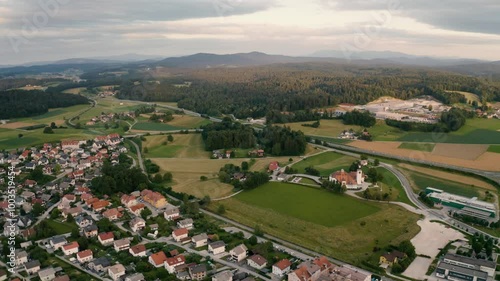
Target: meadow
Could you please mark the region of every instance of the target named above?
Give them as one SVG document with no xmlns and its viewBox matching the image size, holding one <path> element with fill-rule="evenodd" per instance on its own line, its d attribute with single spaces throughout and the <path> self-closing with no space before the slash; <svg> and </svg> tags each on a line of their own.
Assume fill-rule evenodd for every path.
<svg viewBox="0 0 500 281">
<path fill-rule="evenodd" d="M 207 159 L 210 155 L 210 153 L 204 150 L 204 145 L 201 134 L 173 134 L 174 142 L 168 142 L 167 139 L 167 135 L 148 136 L 144 142 L 143 140 L 143 147 L 148 147 L 148 153 L 144 154 L 146 158 L 203 158 Z M 167 142 L 167 145 L 163 143 Z"/>
<path fill-rule="evenodd" d="M 435 144 L 431 143 L 403 143 L 397 148 L 403 149 L 407 149 L 421 151 L 431 152 L 434 150 Z"/>
<path fill-rule="evenodd" d="M 292 168 L 297 169 L 299 173 L 305 173 L 305 169 L 312 166 L 320 172 L 322 176 L 327 176 L 332 173 L 341 169 L 348 170 L 350 166 L 354 161 L 358 160 L 356 158 L 333 152 L 326 152 L 320 154 L 308 157 L 301 161 L 293 165 Z"/>
<path fill-rule="evenodd" d="M 411 180 L 413 181 L 416 187 L 420 190 L 424 190 L 428 187 L 431 187 L 443 190 L 443 191 L 466 197 L 477 197 L 481 194 L 474 188 L 457 182 L 453 182 L 448 180 L 442 179 L 419 173 L 411 172 L 410 175 Z"/>
<path fill-rule="evenodd" d="M 500 145 L 492 145 L 488 148 L 488 152 L 500 153 Z"/>
<path fill-rule="evenodd" d="M 259 225 L 264 232 L 291 242 L 296 243 L 313 250 L 360 266 L 363 261 L 371 260 L 373 246 L 384 247 L 390 244 L 396 244 L 403 240 L 413 238 L 420 230 L 416 223 L 418 216 L 394 205 L 373 203 L 356 199 L 348 196 L 336 195 L 320 189 L 283 183 L 269 183 L 250 191 L 245 191 L 232 198 L 218 202 L 212 202 L 209 208 L 216 211 L 220 204 L 226 206 L 226 216 L 239 222 L 252 227 Z"/>
</svg>

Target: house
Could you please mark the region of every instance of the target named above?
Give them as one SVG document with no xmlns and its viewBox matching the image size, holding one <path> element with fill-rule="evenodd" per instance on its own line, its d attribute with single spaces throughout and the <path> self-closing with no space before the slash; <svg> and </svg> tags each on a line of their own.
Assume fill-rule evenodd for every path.
<svg viewBox="0 0 500 281">
<path fill-rule="evenodd" d="M 33 192 L 29 191 L 23 191 L 20 196 L 27 201 L 30 201 L 35 198 L 35 194 Z M 31 180 L 27 180 L 25 181 L 29 181 Z M 32 187 L 34 186 L 29 186 Z"/>
<path fill-rule="evenodd" d="M 24 264 L 24 268 L 25 268 L 27 274 L 30 275 L 37 273 L 40 269 L 41 264 L 40 263 L 38 260 L 35 260 L 28 262 Z"/>
<path fill-rule="evenodd" d="M 88 250 L 81 251 L 77 253 L 77 259 L 79 263 L 85 263 L 91 261 L 93 258 L 93 253 L 90 249 L 86 249 Z"/>
<path fill-rule="evenodd" d="M 50 267 L 39 271 L 38 274 L 40 280 L 43 281 L 51 281 L 55 279 L 55 274 L 56 272 L 54 268 Z"/>
<path fill-rule="evenodd" d="M 19 218 L 18 221 L 17 225 L 22 228 L 26 228 L 30 226 L 33 222 L 29 216 L 23 216 Z"/>
<path fill-rule="evenodd" d="M 106 246 L 112 244 L 114 240 L 114 236 L 113 232 L 104 232 L 106 233 L 101 233 L 98 235 L 98 239 L 101 244 L 101 245 Z"/>
<path fill-rule="evenodd" d="M 141 203 L 134 205 L 130 207 L 129 206 L 129 211 L 136 216 L 140 216 L 140 215 L 142 211 L 143 209 L 144 211 L 145 205 Z"/>
<path fill-rule="evenodd" d="M 61 148 L 64 150 L 75 150 L 79 148 L 80 142 L 76 140 L 66 140 L 61 142 Z"/>
<path fill-rule="evenodd" d="M 148 259 L 149 263 L 158 268 L 162 266 L 164 266 L 164 264 L 167 258 L 164 252 L 162 251 L 159 252 L 154 254 L 152 254 Z"/>
<path fill-rule="evenodd" d="M 175 220 L 180 217 L 180 213 L 179 208 L 173 205 L 169 204 L 167 204 L 166 209 L 164 213 L 164 216 L 167 221 L 171 221 Z"/>
<path fill-rule="evenodd" d="M 225 243 L 222 241 L 215 241 L 217 242 L 213 242 L 208 245 L 208 249 L 209 253 L 211 253 L 215 255 L 225 252 Z"/>
<path fill-rule="evenodd" d="M 110 202 L 106 200 L 100 200 L 96 202 L 95 201 L 92 205 L 92 209 L 95 211 L 93 212 L 99 212 L 103 210 L 105 208 L 110 205 Z"/>
<path fill-rule="evenodd" d="M 204 264 L 200 264 L 190 267 L 189 268 L 189 275 L 190 275 L 192 280 L 201 280 L 205 278 L 207 274 L 207 270 L 205 265 Z"/>
<path fill-rule="evenodd" d="M 102 272 L 106 270 L 110 265 L 110 261 L 108 258 L 104 257 L 102 257 L 95 259 L 88 263 L 88 267 L 93 270 L 97 272 Z"/>
<path fill-rule="evenodd" d="M 79 244 L 76 242 L 72 242 L 67 244 L 62 247 L 62 250 L 65 256 L 74 254 L 78 252 L 79 248 Z"/>
<path fill-rule="evenodd" d="M 73 208 L 69 208 L 63 209 L 63 210 L 62 214 L 64 218 L 67 218 L 68 215 L 72 215 L 70 216 L 75 217 L 77 216 L 83 212 L 82 208 L 79 206 Z"/>
<path fill-rule="evenodd" d="M 256 269 L 260 270 L 267 266 L 267 261 L 265 258 L 258 254 L 254 254 L 256 255 L 253 255 L 247 259 L 247 264 L 252 267 Z"/>
<path fill-rule="evenodd" d="M 98 235 L 98 227 L 94 224 L 86 226 L 83 230 L 83 234 L 88 238 L 94 237 Z"/>
<path fill-rule="evenodd" d="M 62 199 L 62 201 L 71 202 L 69 203 L 74 202 L 76 201 L 76 196 L 73 194 L 65 194 Z"/>
<path fill-rule="evenodd" d="M 63 245 L 67 244 L 67 241 L 65 237 L 63 236 L 53 236 L 49 241 L 50 246 L 55 250 L 57 250 L 63 246 Z"/>
<path fill-rule="evenodd" d="M 283 259 L 279 261 L 272 266 L 272 273 L 277 276 L 282 277 L 290 271 L 291 263 L 288 259 Z"/>
<path fill-rule="evenodd" d="M 187 230 L 193 229 L 193 220 L 189 218 L 190 219 L 185 219 L 178 222 L 177 221 L 177 226 L 180 228 L 184 228 L 189 229 Z"/>
<path fill-rule="evenodd" d="M 15 255 L 16 261 L 15 261 L 17 266 L 23 265 L 24 264 L 28 262 L 28 255 L 26 251 L 22 250 L 16 250 Z"/>
<path fill-rule="evenodd" d="M 26 163 L 25 168 L 27 170 L 35 170 L 36 166 L 36 164 L 32 162 L 28 162 L 30 163 Z"/>
<path fill-rule="evenodd" d="M 142 257 L 146 256 L 146 249 L 145 245 L 141 244 L 140 244 L 130 247 L 129 252 L 132 256 L 137 257 Z"/>
<path fill-rule="evenodd" d="M 233 275 L 231 271 L 227 270 L 220 272 L 212 276 L 212 281 L 233 281 Z"/>
<path fill-rule="evenodd" d="M 118 219 L 122 217 L 124 215 L 116 208 L 111 208 L 113 209 L 109 209 L 103 212 L 103 216 L 111 221 L 117 220 Z"/>
<path fill-rule="evenodd" d="M 81 228 L 83 228 L 89 226 L 93 224 L 93 220 L 90 216 L 86 215 L 80 215 L 75 218 L 75 223 Z"/>
<path fill-rule="evenodd" d="M 70 279 L 68 275 L 61 275 L 63 276 L 58 276 L 54 279 L 52 280 L 55 281 L 70 281 Z"/>
<path fill-rule="evenodd" d="M 181 265 L 185 264 L 186 260 L 184 256 L 183 255 L 179 255 L 174 257 L 168 258 L 165 261 L 165 270 L 166 268 L 168 272 L 172 274 L 175 272 L 175 268 Z"/>
<path fill-rule="evenodd" d="M 288 274 L 288 281 L 310 281 L 323 280 L 327 279 L 330 280 L 330 274 L 333 270 L 333 265 L 324 257 L 320 257 L 310 261 L 304 262 L 299 265 L 297 269 L 293 271 Z M 335 280 L 346 280 L 341 278 Z"/>
<path fill-rule="evenodd" d="M 206 233 L 201 233 L 201 234 L 193 236 L 191 240 L 195 248 L 206 246 L 208 243 L 208 237 Z"/>
<path fill-rule="evenodd" d="M 406 254 L 396 250 L 393 251 L 382 255 L 379 259 L 379 264 L 387 264 L 390 266 L 392 266 L 394 264 L 398 263 L 398 261 L 405 258 L 406 256 Z"/>
<path fill-rule="evenodd" d="M 124 238 L 119 240 L 114 241 L 114 248 L 116 252 L 122 251 L 124 250 L 128 250 L 130 247 L 130 240 L 128 238 Z"/>
<path fill-rule="evenodd" d="M 231 258 L 235 261 L 239 262 L 243 260 L 247 257 L 247 253 L 248 249 L 244 244 L 241 244 L 237 246 L 230 251 Z"/>
<path fill-rule="evenodd" d="M 279 163 L 276 161 L 274 161 L 270 163 L 268 168 L 268 172 L 274 172 L 274 171 L 279 169 L 280 167 L 279 168 Z"/>
<path fill-rule="evenodd" d="M 189 233 L 188 234 L 188 229 L 184 228 L 180 228 L 173 231 L 172 234 L 173 239 L 177 242 L 181 242 L 183 240 L 188 237 Z"/>
<path fill-rule="evenodd" d="M 361 281 L 371 281 L 373 280 L 371 274 L 366 274 L 361 272 L 357 270 L 346 267 L 341 267 L 339 266 L 334 268 L 332 273 L 333 274 L 329 275 L 335 278 L 334 280 L 342 280 Z"/>
<path fill-rule="evenodd" d="M 144 281 L 146 280 L 143 274 L 141 273 L 133 273 L 135 274 L 128 275 L 125 279 L 125 281 Z"/>
<path fill-rule="evenodd" d="M 364 178 L 365 178 L 361 169 L 359 169 L 355 172 L 345 172 L 342 168 L 342 170 L 332 173 L 329 177 L 329 181 L 332 182 L 340 183 L 341 185 L 346 187 L 346 189 L 351 190 L 358 190 L 362 188 L 362 184 L 364 183 Z"/>
<path fill-rule="evenodd" d="M 139 217 L 135 217 L 137 218 L 132 219 L 129 224 L 133 232 L 137 232 L 145 228 L 146 225 L 145 220 Z"/>
<path fill-rule="evenodd" d="M 121 204 L 128 208 L 132 206 L 137 204 L 136 196 L 132 195 L 129 195 L 125 194 L 121 196 Z"/>
<path fill-rule="evenodd" d="M 111 279 L 115 281 L 120 280 L 120 277 L 125 275 L 125 268 L 121 263 L 120 265 L 119 263 L 112 266 L 108 267 L 108 274 L 111 278 Z"/>
<path fill-rule="evenodd" d="M 141 192 L 141 196 L 144 201 L 150 204 L 154 207 L 158 209 L 161 209 L 165 207 L 167 203 L 166 198 L 162 195 L 160 193 L 156 192 L 147 189 L 142 191 Z"/>
</svg>

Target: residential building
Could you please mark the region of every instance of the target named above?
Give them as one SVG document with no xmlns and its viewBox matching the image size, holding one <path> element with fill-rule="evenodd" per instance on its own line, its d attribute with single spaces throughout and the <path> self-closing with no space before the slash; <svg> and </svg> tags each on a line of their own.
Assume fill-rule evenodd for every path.
<svg viewBox="0 0 500 281">
<path fill-rule="evenodd" d="M 233 281 L 233 275 L 231 271 L 227 270 L 220 272 L 212 276 L 212 281 Z"/>
<path fill-rule="evenodd" d="M 335 281 L 338 280 L 362 281 L 372 281 L 372 277 L 371 274 L 366 274 L 359 271 L 347 267 L 339 266 L 334 268 L 329 277 L 333 277 Z"/>
<path fill-rule="evenodd" d="M 128 208 L 137 204 L 137 201 L 136 196 L 132 195 L 129 195 L 125 194 L 121 196 L 121 204 Z"/>
<path fill-rule="evenodd" d="M 132 246 L 129 250 L 129 252 L 132 256 L 137 257 L 142 257 L 146 256 L 146 249 L 145 245 L 141 244 L 137 244 L 139 245 Z"/>
<path fill-rule="evenodd" d="M 70 281 L 70 279 L 68 275 L 61 275 L 63 276 L 58 276 L 54 279 L 52 280 L 55 281 Z"/>
<path fill-rule="evenodd" d="M 78 252 L 79 250 L 79 244 L 75 241 L 70 243 L 69 243 L 63 246 L 62 249 L 63 252 L 65 256 L 74 254 Z"/>
<path fill-rule="evenodd" d="M 207 270 L 205 265 L 203 264 L 199 264 L 201 265 L 197 265 L 190 267 L 189 268 L 189 273 L 191 277 L 192 280 L 201 280 L 205 278 L 207 274 Z"/>
<path fill-rule="evenodd" d="M 173 221 L 179 218 L 180 216 L 180 211 L 178 207 L 170 204 L 167 204 L 167 206 L 165 208 L 164 216 L 167 221 Z"/>
<path fill-rule="evenodd" d="M 128 250 L 130 247 L 130 240 L 128 238 L 124 238 L 119 240 L 114 241 L 114 247 L 115 251 L 120 252 L 118 251 Z"/>
<path fill-rule="evenodd" d="M 112 244 L 114 240 L 114 236 L 113 232 L 106 232 L 104 233 L 100 233 L 98 236 L 98 241 L 102 244 L 100 245 L 106 246 Z"/>
<path fill-rule="evenodd" d="M 192 241 L 194 247 L 196 248 L 206 246 L 208 243 L 208 236 L 206 233 L 202 233 L 197 235 L 196 235 L 192 237 L 191 241 Z"/>
<path fill-rule="evenodd" d="M 247 260 L 247 264 L 252 267 L 260 270 L 267 266 L 267 261 L 265 258 L 258 254 L 257 254 L 250 256 Z"/>
<path fill-rule="evenodd" d="M 103 272 L 107 270 L 107 269 L 110 265 L 110 261 L 108 258 L 104 257 L 100 257 L 89 262 L 88 265 L 89 268 L 97 272 Z"/>
<path fill-rule="evenodd" d="M 56 272 L 54 268 L 50 267 L 39 271 L 38 274 L 39 277 L 41 281 L 51 281 L 55 279 L 55 274 Z"/>
<path fill-rule="evenodd" d="M 28 262 L 28 253 L 26 251 L 22 250 L 16 250 L 15 255 L 16 260 L 15 262 L 17 266 L 23 265 L 24 264 Z"/>
<path fill-rule="evenodd" d="M 36 274 L 40 269 L 41 264 L 40 263 L 38 260 L 35 260 L 28 262 L 24 264 L 24 268 L 25 268 L 27 274 L 29 275 Z"/>
<path fill-rule="evenodd" d="M 394 264 L 398 263 L 398 261 L 405 258 L 406 256 L 405 254 L 399 251 L 395 250 L 391 251 L 393 252 L 386 253 L 379 257 L 379 264 L 386 264 L 390 266 L 391 266 Z"/>
<path fill-rule="evenodd" d="M 129 207 L 129 211 L 136 216 L 140 216 L 142 211 L 143 209 L 144 211 L 145 205 L 141 203 L 134 205 Z"/>
<path fill-rule="evenodd" d="M 126 271 L 124 266 L 123 265 L 118 263 L 112 266 L 108 267 L 108 275 L 109 275 L 111 279 L 115 281 L 120 280 L 120 277 L 125 275 Z"/>
<path fill-rule="evenodd" d="M 63 236 L 53 236 L 49 241 L 50 246 L 55 250 L 61 249 L 63 245 L 67 244 L 67 241 L 65 237 Z"/>
<path fill-rule="evenodd" d="M 117 220 L 121 218 L 124 215 L 116 208 L 111 208 L 113 209 L 109 209 L 103 212 L 102 216 L 112 221 Z"/>
<path fill-rule="evenodd" d="M 231 250 L 230 251 L 231 258 L 235 261 L 239 262 L 243 260 L 247 257 L 247 253 L 248 249 L 244 244 L 240 244 Z"/>
<path fill-rule="evenodd" d="M 141 273 L 135 273 L 130 275 L 129 275 L 125 277 L 125 281 L 146 281 L 144 275 Z"/>
<path fill-rule="evenodd" d="M 77 253 L 77 258 L 78 262 L 83 263 L 85 263 L 91 261 L 93 258 L 93 254 L 91 250 L 90 249 L 86 249 L 88 250 L 81 251 Z"/>
<path fill-rule="evenodd" d="M 190 218 L 186 219 L 185 219 L 178 222 L 177 223 L 178 228 L 184 228 L 189 229 L 187 230 L 193 229 L 193 220 Z"/>
<path fill-rule="evenodd" d="M 164 208 L 166 206 L 167 202 L 166 198 L 161 194 L 160 193 L 149 190 L 146 189 L 141 192 L 141 196 L 144 201 L 150 204 L 154 207 L 158 209 Z"/>
<path fill-rule="evenodd" d="M 175 273 L 175 268 L 181 265 L 185 264 L 186 260 L 184 256 L 183 255 L 179 255 L 174 257 L 168 258 L 165 261 L 165 270 L 166 268 L 168 272 L 172 274 Z"/>
<path fill-rule="evenodd" d="M 86 226 L 83 230 L 84 235 L 88 238 L 94 237 L 98 235 L 98 227 L 95 225 L 94 224 Z"/>
<path fill-rule="evenodd" d="M 137 218 L 132 219 L 129 224 L 133 232 L 137 232 L 145 228 L 146 224 L 145 220 L 139 217 L 135 217 Z"/>
<path fill-rule="evenodd" d="M 154 254 L 153 254 L 150 256 L 149 256 L 148 260 L 151 264 L 157 268 L 160 267 L 164 266 L 164 264 L 167 258 L 164 252 L 162 251 L 159 252 Z"/>
<path fill-rule="evenodd" d="M 176 242 L 180 242 L 188 237 L 189 233 L 188 234 L 188 229 L 184 228 L 181 228 L 177 229 L 172 232 L 172 236 L 173 238 Z"/>
<path fill-rule="evenodd" d="M 224 252 L 225 252 L 225 243 L 222 241 L 216 241 L 209 244 L 208 245 L 208 249 L 209 253 L 211 253 L 215 255 L 220 254 Z"/>
<path fill-rule="evenodd" d="M 282 277 L 290 271 L 291 263 L 288 259 L 283 259 L 279 261 L 272 266 L 272 273 L 280 277 Z"/>
</svg>

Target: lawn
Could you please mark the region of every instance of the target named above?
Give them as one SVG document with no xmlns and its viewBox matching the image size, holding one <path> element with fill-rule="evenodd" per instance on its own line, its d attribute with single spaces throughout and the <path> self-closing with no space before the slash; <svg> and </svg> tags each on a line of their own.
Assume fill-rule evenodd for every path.
<svg viewBox="0 0 500 281">
<path fill-rule="evenodd" d="M 202 158 L 206 159 L 209 158 L 209 153 L 204 150 L 204 145 L 202 139 L 201 134 L 173 134 L 174 141 L 164 145 L 167 140 L 167 135 L 151 136 L 146 137 L 146 141 L 143 143 L 143 147 L 147 147 L 149 152 L 144 155 L 148 158 Z"/>
<path fill-rule="evenodd" d="M 163 123 L 143 122 L 139 122 L 133 126 L 133 130 L 148 131 L 169 131 L 182 130 L 187 128 L 181 127 L 177 127 L 167 124 Z"/>
<path fill-rule="evenodd" d="M 410 177 L 411 179 L 419 190 L 425 190 L 425 188 L 430 187 L 440 189 L 446 192 L 462 196 L 469 197 L 479 197 L 479 192 L 475 188 L 457 182 L 453 182 L 449 180 L 441 179 L 437 178 L 427 175 L 415 172 L 410 172 Z"/>
<path fill-rule="evenodd" d="M 224 205 L 226 209 L 225 216 L 251 227 L 259 225 L 264 232 L 321 253 L 359 266 L 363 261 L 370 260 L 373 253 L 373 247 L 384 247 L 390 244 L 398 244 L 401 240 L 411 239 L 420 231 L 416 222 L 419 216 L 409 212 L 399 206 L 362 201 L 348 196 L 336 195 L 320 189 L 283 183 L 270 183 L 250 191 L 246 191 L 231 199 L 211 203 L 210 209 L 217 210 L 219 205 Z"/>
<path fill-rule="evenodd" d="M 374 214 L 380 210 L 380 209 L 372 204 L 360 204 L 361 202 L 354 198 L 347 196 L 338 195 L 314 188 L 310 188 L 292 184 L 271 182 L 253 190 L 240 193 L 235 198 L 245 203 L 249 204 L 303 220 L 328 227 L 332 227 L 345 224 L 358 219 Z"/>
<path fill-rule="evenodd" d="M 378 166 L 377 171 L 383 175 L 383 179 L 381 180 L 381 184 L 384 185 L 389 188 L 389 192 L 392 192 L 391 200 L 394 201 L 399 201 L 407 204 L 411 206 L 415 206 L 409 199 L 404 189 L 399 180 L 393 173 L 386 169 Z"/>
<path fill-rule="evenodd" d="M 492 145 L 488 148 L 488 152 L 500 153 L 500 145 Z"/>
<path fill-rule="evenodd" d="M 74 229 L 77 229 L 77 225 L 74 223 L 59 222 L 51 219 L 47 219 L 46 221 L 49 226 L 59 235 L 61 234 L 72 233 L 70 232 Z"/>
<path fill-rule="evenodd" d="M 311 166 L 320 171 L 322 176 L 327 176 L 333 172 L 342 169 L 348 170 L 350 166 L 353 162 L 357 160 L 356 158 L 333 152 L 326 152 L 314 156 L 308 157 L 301 161 L 293 165 L 292 168 L 297 169 L 299 173 L 305 173 L 305 169 Z"/>
<path fill-rule="evenodd" d="M 407 149 L 421 151 L 432 152 L 435 146 L 435 144 L 431 143 L 403 143 L 397 148 L 403 149 Z"/>
</svg>

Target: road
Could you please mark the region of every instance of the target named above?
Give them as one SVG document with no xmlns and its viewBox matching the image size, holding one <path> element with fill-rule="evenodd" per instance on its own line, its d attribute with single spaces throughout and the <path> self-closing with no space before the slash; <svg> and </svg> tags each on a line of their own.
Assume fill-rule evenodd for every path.
<svg viewBox="0 0 500 281">
<path fill-rule="evenodd" d="M 11 276 L 12 275 L 19 278 L 21 280 L 30 280 L 30 277 L 25 277 L 19 274 L 17 270 L 15 270 L 13 274 L 11 272 Z M 8 265 L 1 261 L 0 260 L 0 265 L 1 267 L 6 269 L 11 268 Z"/>
<path fill-rule="evenodd" d="M 111 279 L 106 278 L 102 278 L 102 277 L 84 268 L 78 263 L 73 263 L 66 259 L 66 258 L 56 255 L 55 255 L 57 258 L 70 265 L 77 268 L 82 271 L 90 275 L 98 280 L 112 281 L 111 280 Z"/>
<path fill-rule="evenodd" d="M 130 140 L 129 143 L 130 143 L 135 147 L 137 154 L 137 158 L 139 163 L 138 163 L 141 170 L 146 174 L 146 170 L 145 169 L 141 151 L 139 147 L 134 141 Z"/>
<path fill-rule="evenodd" d="M 39 216 L 37 220 L 32 226 L 33 227 L 40 223 L 42 221 L 47 218 L 47 217 L 53 209 L 57 207 L 61 202 L 61 200 L 59 200 L 59 201 L 46 210 L 41 216 Z M 55 178 L 57 179 L 55 179 L 48 183 L 52 183 L 55 182 L 72 172 L 70 171 L 64 171 L 66 172 L 62 173 Z M 45 184 L 44 188 L 46 186 Z"/>
</svg>

